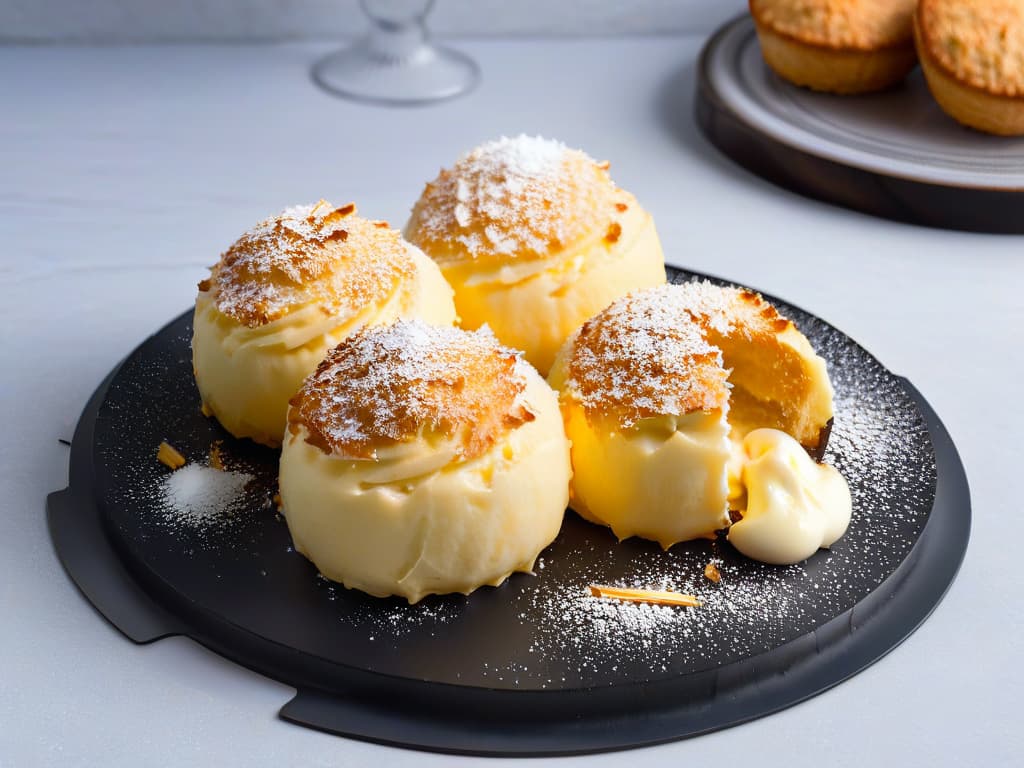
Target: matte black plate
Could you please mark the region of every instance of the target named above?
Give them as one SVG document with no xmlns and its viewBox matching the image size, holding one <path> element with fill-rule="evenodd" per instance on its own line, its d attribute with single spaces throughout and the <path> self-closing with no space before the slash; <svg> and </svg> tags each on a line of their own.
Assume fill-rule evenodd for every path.
<svg viewBox="0 0 1024 768">
<path fill-rule="evenodd" d="M 924 619 L 952 581 L 967 544 L 970 516 L 967 486 L 957 454 L 939 421 L 909 382 L 894 376 L 844 334 L 798 309 L 777 301 L 828 361 L 836 392 L 836 419 L 826 459 L 843 470 L 856 504 L 850 530 L 839 543 L 798 566 L 775 568 L 745 559 L 723 541 L 680 544 L 668 551 L 637 539 L 618 544 L 609 532 L 568 513 L 558 539 L 544 552 L 535 576 L 518 574 L 504 585 L 465 596 L 432 597 L 412 607 L 399 600 L 377 600 L 326 582 L 291 546 L 287 528 L 273 508 L 278 453 L 231 437 L 200 413 L 190 363 L 190 313 L 184 314 L 143 344 L 103 383 L 84 413 L 73 443 L 70 489 L 50 497 L 50 526 L 59 555 L 87 597 L 134 641 L 145 642 L 169 634 L 186 634 L 227 657 L 300 689 L 281 714 L 290 720 L 347 735 L 425 749 L 482 754 L 563 754 L 623 748 L 680 738 L 749 720 L 805 699 L 845 679 L 894 647 Z M 183 515 L 181 499 L 168 489 L 185 478 L 155 462 L 155 449 L 166 439 L 193 461 L 196 476 L 216 444 L 228 469 L 244 476 L 213 514 Z M 586 595 L 589 583 L 680 589 L 701 596 L 701 609 L 676 609 L 605 602 Z M 704 564 L 718 558 L 724 579 L 717 586 L 703 578 Z M 692 276 L 671 270 L 676 281 Z"/>
<path fill-rule="evenodd" d="M 927 226 L 995 233 L 1024 233 L 1024 137 L 996 137 L 965 128 L 944 114 L 931 96 L 922 74 L 917 70 L 896 88 L 880 93 L 852 96 L 825 94 L 794 86 L 775 75 L 763 61 L 752 18 L 747 13 L 723 26 L 704 46 L 700 59 L 695 107 L 697 122 L 708 139 L 728 157 L 767 180 L 804 195 L 874 215 Z"/>
</svg>

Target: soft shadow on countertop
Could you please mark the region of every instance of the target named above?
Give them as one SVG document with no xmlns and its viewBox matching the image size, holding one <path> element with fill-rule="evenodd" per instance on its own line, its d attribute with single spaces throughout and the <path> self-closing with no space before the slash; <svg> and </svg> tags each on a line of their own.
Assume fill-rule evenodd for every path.
<svg viewBox="0 0 1024 768">
<path fill-rule="evenodd" d="M 661 84 L 656 91 L 654 107 L 657 122 L 672 138 L 677 146 L 693 158 L 710 166 L 717 171 L 734 177 L 763 182 L 722 155 L 704 136 L 696 122 L 695 111 L 695 97 L 698 74 L 698 62 L 691 62 L 676 68 Z"/>
<path fill-rule="evenodd" d="M 698 74 L 698 62 L 694 61 L 683 65 L 674 70 L 657 89 L 653 106 L 656 122 L 670 135 L 677 147 L 695 161 L 710 167 L 716 173 L 731 177 L 741 183 L 761 186 L 777 194 L 789 196 L 806 204 L 825 205 L 817 201 L 811 200 L 771 183 L 744 169 L 725 156 L 705 138 L 696 122 L 695 111 L 695 97 Z"/>
</svg>

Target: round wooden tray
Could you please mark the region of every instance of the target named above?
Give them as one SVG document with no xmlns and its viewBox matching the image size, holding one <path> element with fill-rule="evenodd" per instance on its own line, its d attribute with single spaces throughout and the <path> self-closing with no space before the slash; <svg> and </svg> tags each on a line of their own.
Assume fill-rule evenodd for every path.
<svg viewBox="0 0 1024 768">
<path fill-rule="evenodd" d="M 963 127 L 943 113 L 929 93 L 921 71 L 915 70 L 900 87 L 880 93 L 858 96 L 839 96 L 814 92 L 782 81 L 764 62 L 752 19 L 747 14 L 724 25 L 706 44 L 700 59 L 695 109 L 698 122 L 706 137 L 727 156 L 765 179 L 802 194 L 870 214 L 927 226 L 993 233 L 1024 233 L 1024 139 L 991 136 Z"/>
</svg>

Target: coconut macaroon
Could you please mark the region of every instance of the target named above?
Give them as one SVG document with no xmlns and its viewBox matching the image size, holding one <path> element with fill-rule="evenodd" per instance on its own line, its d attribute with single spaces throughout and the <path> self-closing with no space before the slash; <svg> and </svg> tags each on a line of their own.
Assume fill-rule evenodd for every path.
<svg viewBox="0 0 1024 768">
<path fill-rule="evenodd" d="M 621 540 L 633 535 L 654 540 L 666 547 L 680 541 L 709 536 L 729 525 L 729 509 L 745 505 L 741 463 L 735 460 L 746 434 L 758 428 L 781 429 L 811 451 L 822 451 L 832 415 L 832 392 L 824 361 L 816 355 L 805 337 L 757 293 L 696 282 L 644 290 L 619 300 L 583 325 L 561 348 L 548 380 L 558 390 L 566 431 L 572 445 L 573 475 L 570 506 L 585 518 L 608 525 Z"/>
<path fill-rule="evenodd" d="M 1024 1 L 1013 0 L 920 0 L 914 19 L 915 38 L 920 59 L 931 92 L 944 111 L 962 124 L 988 133 L 1011 136 L 1024 134 Z"/>
<path fill-rule="evenodd" d="M 570 475 L 569 451 L 555 395 L 538 373 L 515 352 L 500 345 L 490 332 L 434 327 L 415 321 L 361 330 L 330 352 L 292 400 L 280 468 L 280 489 L 283 511 L 297 550 L 307 556 L 325 577 L 376 596 L 398 595 L 414 603 L 429 593 L 470 592 L 482 585 L 499 585 L 514 571 L 530 571 L 538 554 L 558 535 L 567 501 Z"/>
<path fill-rule="evenodd" d="M 844 94 L 855 94 L 881 90 L 895 85 L 904 79 L 916 63 L 912 26 L 912 17 L 917 0 L 748 0 L 766 63 L 779 75 L 790 82 L 816 90 Z"/>
<path fill-rule="evenodd" d="M 666 282 L 662 250 L 652 218 L 631 194 L 615 186 L 608 173 L 609 166 L 559 142 L 523 135 L 488 142 L 464 155 L 452 167 L 427 184 L 408 221 L 406 236 L 438 263 L 455 292 L 455 303 L 463 327 L 473 329 L 487 323 L 502 342 L 525 351 L 526 358 L 545 374 L 562 342 L 589 317 L 629 291 Z"/>
<path fill-rule="evenodd" d="M 455 315 L 452 293 L 435 264 L 385 223 L 359 217 L 353 204 L 337 208 L 322 200 L 315 205 L 292 207 L 262 222 L 239 238 L 212 268 L 210 277 L 200 282 L 195 311 L 192 345 L 195 376 L 205 411 L 214 414 L 229 433 L 275 447 L 282 442 L 288 401 L 330 348 L 359 328 L 415 317 L 434 323 L 452 325 Z"/>
</svg>

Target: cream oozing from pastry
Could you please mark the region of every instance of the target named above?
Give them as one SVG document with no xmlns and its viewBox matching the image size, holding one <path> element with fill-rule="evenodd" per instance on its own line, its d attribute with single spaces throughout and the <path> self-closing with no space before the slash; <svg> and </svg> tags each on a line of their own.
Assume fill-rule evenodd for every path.
<svg viewBox="0 0 1024 768">
<path fill-rule="evenodd" d="M 745 491 L 746 505 L 742 518 L 729 529 L 728 540 L 741 552 L 751 558 L 771 564 L 792 564 L 807 559 L 820 548 L 828 548 L 845 533 L 852 515 L 852 499 L 847 483 L 834 467 L 814 462 L 800 444 L 780 430 L 758 429 L 747 434 L 741 444 L 740 481 Z"/>
<path fill-rule="evenodd" d="M 721 352 L 710 346 L 697 325 L 680 316 L 677 288 L 671 286 L 640 292 L 618 301 L 583 326 L 560 350 L 548 380 L 558 392 L 566 431 L 571 442 L 574 472 L 570 506 L 587 519 L 608 525 L 620 539 L 635 535 L 654 540 L 666 548 L 679 541 L 710 536 L 728 524 L 726 467 L 730 457 L 727 372 L 722 367 Z"/>
<path fill-rule="evenodd" d="M 627 428 L 588 419 L 581 408 L 569 405 L 565 411 L 566 429 L 571 441 L 574 467 L 586 467 L 575 473 L 570 506 L 587 520 L 609 526 L 620 540 L 636 536 L 656 541 L 666 548 L 679 541 L 713 537 L 716 531 L 728 527 L 726 465 L 729 459 L 728 426 L 717 412 L 698 412 L 677 416 L 661 416 L 642 419 Z"/>
<path fill-rule="evenodd" d="M 832 413 L 832 390 L 824 363 L 797 328 L 754 292 L 702 283 L 646 289 L 619 300 L 590 320 L 564 344 L 548 379 L 558 392 L 565 428 L 572 445 L 573 475 L 570 506 L 587 519 L 610 526 L 619 538 L 637 535 L 669 547 L 676 542 L 713 535 L 730 524 L 728 510 L 741 508 L 746 500 L 742 461 L 733 447 L 749 433 L 780 425 L 801 438 L 803 455 L 824 449 L 822 440 Z"/>
</svg>

